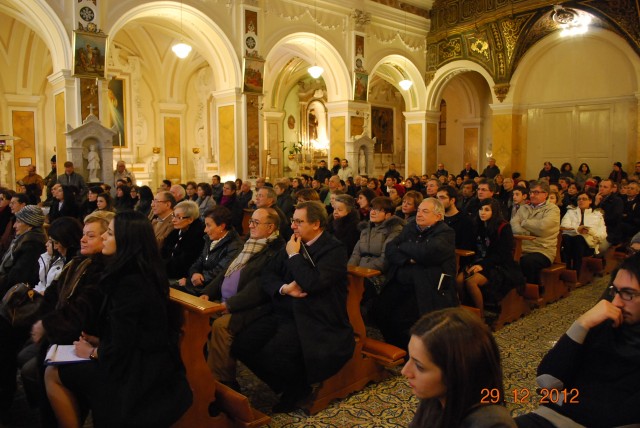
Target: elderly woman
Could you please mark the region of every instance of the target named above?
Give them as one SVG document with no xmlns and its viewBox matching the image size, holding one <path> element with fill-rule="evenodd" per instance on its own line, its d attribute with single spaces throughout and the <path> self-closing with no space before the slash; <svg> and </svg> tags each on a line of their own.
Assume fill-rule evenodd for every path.
<svg viewBox="0 0 640 428">
<path fill-rule="evenodd" d="M 377 197 L 372 200 L 369 215 L 369 221 L 362 221 L 358 226 L 360 233 L 360 237 L 353 250 L 350 258 L 348 264 L 379 270 L 384 274 L 387 269 L 387 265 L 385 262 L 385 248 L 388 242 L 395 238 L 401 232 L 404 225 L 404 221 L 398 217 L 393 215 L 393 204 L 388 197 Z M 371 279 L 370 283 L 367 279 L 367 284 L 372 283 L 377 289 L 384 281 L 384 275 L 380 275 Z"/>
<path fill-rule="evenodd" d="M 214 206 L 214 208 L 205 213 L 205 243 L 200 255 L 189 269 L 187 278 L 178 281 L 178 285 L 185 288 L 185 291 L 198 296 L 202 293 L 202 289 L 221 272 L 226 270 L 230 263 L 243 248 L 243 243 L 239 236 L 232 226 L 232 213 L 224 206 Z"/>
<path fill-rule="evenodd" d="M 8 289 L 14 285 L 22 282 L 30 284 L 38 283 L 38 258 L 45 250 L 46 237 L 42 228 L 45 219 L 42 211 L 38 206 L 28 205 L 16 213 L 14 227 L 16 235 L 0 263 L 0 295 L 4 296 Z"/>
<path fill-rule="evenodd" d="M 161 254 L 167 270 L 167 275 L 171 283 L 179 281 L 186 283 L 189 267 L 195 262 L 199 255 L 201 250 L 202 241 L 204 234 L 204 225 L 200 219 L 200 215 L 198 205 L 192 201 L 182 201 L 175 206 L 172 221 L 174 229 L 166 238 L 161 249 Z"/>
<path fill-rule="evenodd" d="M 580 192 L 577 197 L 577 207 L 569 206 L 561 222 L 561 227 L 567 230 L 563 230 L 563 248 L 567 269 L 572 269 L 580 272 L 583 257 L 599 253 L 599 244 L 606 241 L 606 228 L 603 216 L 599 210 L 592 210 L 593 199 L 587 192 Z"/>
<path fill-rule="evenodd" d="M 70 217 L 63 217 L 54 221 L 50 226 L 48 230 L 49 239 L 46 243 L 47 251 L 42 254 L 39 259 L 40 268 L 39 273 L 40 280 L 34 288 L 39 293 L 44 294 L 45 290 L 52 284 L 53 280 L 57 279 L 64 265 L 76 255 L 80 247 L 80 241 L 82 234 L 82 225 L 78 220 Z"/>
<path fill-rule="evenodd" d="M 411 190 L 413 191 L 409 191 L 403 196 L 401 205 L 395 210 L 395 215 L 407 221 L 415 217 L 418 209 L 418 207 L 423 200 L 423 196 L 421 193 Z"/>
<path fill-rule="evenodd" d="M 40 309 L 40 320 L 35 323 L 31 330 L 32 343 L 20 352 L 18 361 L 23 382 L 28 396 L 40 401 L 38 406 L 42 412 L 43 426 L 53 426 L 53 423 L 45 423 L 46 419 L 51 417 L 46 410 L 49 404 L 45 397 L 43 380 L 44 370 L 41 363 L 49 344 L 72 344 L 83 331 L 96 335 L 96 321 L 102 305 L 103 295 L 98 286 L 99 279 L 104 269 L 104 262 L 102 254 L 103 242 L 101 236 L 107 229 L 109 223 L 116 214 L 105 211 L 96 211 L 86 217 L 76 241 L 67 243 L 69 247 L 79 247 L 79 254 L 73 257 L 70 250 L 66 251 L 68 263 L 56 281 L 46 289 Z M 52 233 L 56 224 L 62 220 L 56 220 L 48 232 Z"/>
<path fill-rule="evenodd" d="M 332 217 L 330 217 L 327 231 L 332 234 L 346 246 L 348 254 L 351 254 L 356 244 L 360 237 L 360 232 L 358 228 L 358 224 L 360 219 L 358 212 L 355 208 L 355 202 L 354 198 L 347 194 L 341 194 L 336 196 L 334 202 L 332 202 L 333 210 Z"/>
<path fill-rule="evenodd" d="M 169 304 L 167 279 L 162 264 L 152 226 L 145 216 L 136 211 L 124 211 L 116 215 L 103 235 L 103 254 L 109 258 L 99 284 L 106 295 L 97 324 L 98 337 L 83 333 L 75 343 L 75 354 L 82 358 L 90 358 L 88 362 L 47 367 L 45 374 L 46 391 L 59 424 L 64 427 L 82 426 L 80 399 L 91 409 L 94 426 L 171 426 L 192 404 L 192 394 L 186 379 L 177 344 L 178 328 L 172 324 L 167 312 Z"/>
<path fill-rule="evenodd" d="M 215 200 L 213 197 L 213 190 L 210 184 L 202 182 L 197 185 L 197 200 L 195 201 L 198 205 L 201 216 L 201 220 L 204 221 L 204 216 L 206 212 L 213 208 L 216 204 Z"/>
</svg>

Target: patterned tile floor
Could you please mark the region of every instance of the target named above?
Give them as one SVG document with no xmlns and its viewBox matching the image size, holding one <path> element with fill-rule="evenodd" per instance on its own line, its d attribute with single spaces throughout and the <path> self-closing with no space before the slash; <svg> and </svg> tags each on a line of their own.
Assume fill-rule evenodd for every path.
<svg viewBox="0 0 640 428">
<path fill-rule="evenodd" d="M 502 353 L 503 361 L 505 389 L 509 409 L 514 416 L 537 408 L 537 398 L 535 394 L 535 371 L 541 358 L 577 317 L 595 304 L 607 285 L 608 277 L 598 279 L 591 284 L 573 291 L 568 298 L 534 311 L 526 317 L 507 326 L 495 334 Z M 397 368 L 394 376 L 383 382 L 369 386 L 362 391 L 332 404 L 326 409 L 313 416 L 306 416 L 302 411 L 273 415 L 270 427 L 406 427 L 412 418 L 417 402 Z M 239 379 L 244 392 L 256 408 L 266 412 L 277 402 L 277 398 L 268 388 L 245 369 L 241 369 Z M 14 403 L 13 414 L 16 423 L 7 427 L 39 427 L 36 412 L 28 407 L 24 396 L 20 395 Z M 526 391 L 532 392 L 530 399 L 522 403 L 513 403 L 513 390 L 521 394 Z"/>
</svg>

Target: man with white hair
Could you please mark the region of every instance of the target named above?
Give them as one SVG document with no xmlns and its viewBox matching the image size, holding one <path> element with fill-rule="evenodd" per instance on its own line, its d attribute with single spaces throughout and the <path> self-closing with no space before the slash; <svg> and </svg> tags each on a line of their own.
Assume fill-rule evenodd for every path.
<svg viewBox="0 0 640 428">
<path fill-rule="evenodd" d="M 402 232 L 386 246 L 386 259 L 389 264 L 386 285 L 374 305 L 374 317 L 387 343 L 406 349 L 410 338 L 409 329 L 423 314 L 439 309 L 459 305 L 454 284 L 456 271 L 455 248 L 455 231 L 444 222 L 445 211 L 442 203 L 437 198 L 427 198 L 419 205 L 416 217 L 408 221 Z"/>
<path fill-rule="evenodd" d="M 123 160 L 119 160 L 114 171 L 114 183 L 117 183 L 118 180 L 123 180 L 126 182 L 128 177 L 130 179 L 132 184 L 135 185 L 136 181 L 134 173 L 127 170 L 126 164 Z"/>
<path fill-rule="evenodd" d="M 173 195 L 175 200 L 175 204 L 176 204 L 184 200 L 186 196 L 186 191 L 182 185 L 176 184 L 177 185 L 172 185 L 169 191 Z"/>
</svg>

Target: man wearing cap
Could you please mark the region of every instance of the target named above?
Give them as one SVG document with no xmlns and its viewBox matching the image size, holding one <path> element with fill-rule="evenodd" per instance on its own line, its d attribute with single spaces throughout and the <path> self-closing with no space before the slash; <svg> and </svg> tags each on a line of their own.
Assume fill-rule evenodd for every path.
<svg viewBox="0 0 640 428">
<path fill-rule="evenodd" d="M 21 282 L 37 285 L 39 268 L 38 261 L 40 255 L 46 251 L 45 244 L 46 238 L 42 228 L 45 218 L 43 211 L 39 207 L 32 205 L 27 205 L 15 214 L 16 219 L 14 226 L 16 234 L 0 263 L 0 295 L 4 295 L 10 287 Z"/>
</svg>

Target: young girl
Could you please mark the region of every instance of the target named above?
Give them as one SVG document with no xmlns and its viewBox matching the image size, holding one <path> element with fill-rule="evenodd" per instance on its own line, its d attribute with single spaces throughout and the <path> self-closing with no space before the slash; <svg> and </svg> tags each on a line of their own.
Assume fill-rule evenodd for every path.
<svg viewBox="0 0 640 428">
<path fill-rule="evenodd" d="M 413 391 L 420 403 L 410 428 L 454 428 L 463 427 L 486 428 L 517 427 L 504 406 L 504 397 L 502 373 L 499 350 L 495 341 L 488 329 L 476 316 L 461 308 L 449 308 L 427 314 L 412 327 L 409 345 L 409 359 L 402 371 Z"/>
</svg>

